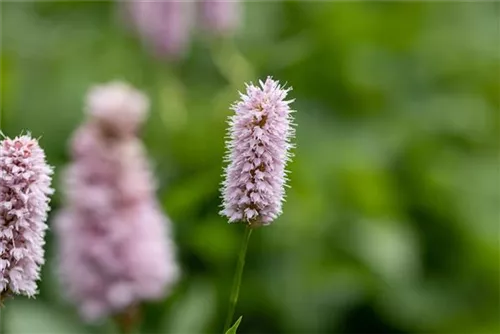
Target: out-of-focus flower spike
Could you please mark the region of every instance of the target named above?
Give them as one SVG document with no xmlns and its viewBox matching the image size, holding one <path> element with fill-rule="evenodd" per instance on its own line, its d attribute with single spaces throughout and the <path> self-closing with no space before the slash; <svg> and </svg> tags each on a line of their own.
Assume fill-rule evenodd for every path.
<svg viewBox="0 0 500 334">
<path fill-rule="evenodd" d="M 225 1 L 217 0 L 203 0 L 201 3 L 201 9 L 202 21 L 205 28 L 217 35 L 228 35 L 234 33 L 240 24 L 242 8 L 240 1 L 236 0 Z"/>
<path fill-rule="evenodd" d="M 181 58 L 187 52 L 191 39 L 192 30 L 194 23 L 193 17 L 196 4 L 192 1 L 177 1 L 173 0 L 155 1 L 134 0 L 123 2 L 123 5 L 127 6 L 129 16 L 145 44 L 157 55 L 161 57 L 166 56 L 175 59 Z"/>
<path fill-rule="evenodd" d="M 92 88 L 88 96 L 86 109 L 89 119 L 75 133 L 72 143 L 73 160 L 64 175 L 65 204 L 55 219 L 55 229 L 58 239 L 59 271 L 68 296 L 79 308 L 80 312 L 85 319 L 91 321 L 113 314 L 121 313 L 145 300 L 163 298 L 178 278 L 179 270 L 175 260 L 173 243 L 170 237 L 170 222 L 162 212 L 155 196 L 156 185 L 142 144 L 136 136 L 136 132 L 146 115 L 149 102 L 144 95 L 127 84 L 114 82 Z"/>
</svg>

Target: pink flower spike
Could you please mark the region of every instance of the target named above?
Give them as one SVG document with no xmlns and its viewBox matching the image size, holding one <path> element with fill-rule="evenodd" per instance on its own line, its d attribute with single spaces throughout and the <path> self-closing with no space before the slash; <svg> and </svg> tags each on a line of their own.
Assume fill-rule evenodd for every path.
<svg viewBox="0 0 500 334">
<path fill-rule="evenodd" d="M 239 0 L 203 0 L 201 3 L 201 7 L 202 21 L 206 29 L 217 35 L 230 35 L 237 29 L 239 24 L 240 24 L 242 7 Z"/>
<path fill-rule="evenodd" d="M 148 100 L 143 94 L 127 84 L 117 82 L 98 86 L 90 91 L 87 103 L 88 120 L 75 132 L 71 147 L 73 160 L 64 175 L 65 204 L 54 220 L 55 230 L 58 242 L 59 272 L 68 297 L 77 306 L 83 318 L 89 322 L 122 312 L 146 300 L 161 299 L 169 292 L 179 275 L 179 269 L 175 260 L 175 250 L 170 235 L 170 222 L 155 198 L 156 184 L 143 144 L 136 135 L 136 131 L 146 115 Z"/>
<path fill-rule="evenodd" d="M 0 144 L 0 285 L 0 295 L 4 296 L 10 293 L 26 295 L 31 297 L 37 294 L 37 282 L 40 278 L 40 272 L 41 266 L 44 262 L 44 238 L 47 227 L 46 221 L 50 197 L 54 190 L 50 187 L 53 170 L 46 162 L 45 154 L 39 145 L 37 140 L 32 138 L 28 134 L 11 139 L 6 137 Z"/>
<path fill-rule="evenodd" d="M 291 157 L 290 150 L 293 146 L 290 142 L 294 135 L 292 111 L 288 105 L 293 101 L 285 100 L 290 89 L 280 85 L 269 76 L 265 82 L 260 81 L 260 86 L 247 85 L 246 94 L 241 94 L 241 99 L 232 106 L 235 114 L 229 118 L 228 140 L 226 144 L 228 152 L 226 158 L 229 164 L 225 169 L 222 191 L 223 195 L 223 209 L 220 214 L 227 217 L 231 223 L 240 221 L 253 226 L 268 225 L 282 213 L 282 204 L 285 194 L 284 190 L 286 178 L 285 164 Z"/>
<path fill-rule="evenodd" d="M 127 7 L 130 18 L 145 45 L 150 48 L 154 54 L 160 57 L 166 56 L 175 60 L 183 57 L 188 51 L 192 36 L 193 18 L 195 3 L 191 1 L 170 0 L 156 1 L 131 0 L 122 5 L 128 6 Z"/>
</svg>

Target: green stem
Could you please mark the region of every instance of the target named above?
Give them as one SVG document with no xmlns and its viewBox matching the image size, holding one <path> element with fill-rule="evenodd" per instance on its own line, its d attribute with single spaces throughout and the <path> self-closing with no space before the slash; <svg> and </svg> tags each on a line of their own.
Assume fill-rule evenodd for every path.
<svg viewBox="0 0 500 334">
<path fill-rule="evenodd" d="M 5 316 L 5 307 L 4 302 L 5 300 L 3 295 L 1 293 L 0 295 L 0 334 L 4 334 L 6 333 Z"/>
<path fill-rule="evenodd" d="M 131 331 L 128 325 L 124 323 L 121 319 L 116 319 L 118 320 L 115 320 L 118 331 L 119 334 L 130 334 L 131 332 Z"/>
<path fill-rule="evenodd" d="M 241 280 L 244 267 L 247 249 L 252 230 L 251 226 L 247 224 L 245 231 L 241 248 L 239 255 L 235 274 L 232 287 L 230 298 L 230 303 L 228 311 L 224 328 L 224 333 L 231 327 L 234 314 L 239 295 L 239 292 L 241 284 Z"/>
<path fill-rule="evenodd" d="M 0 310 L 4 307 L 6 306 L 4 304 L 5 302 L 9 297 L 9 295 L 5 292 L 0 292 Z"/>
<path fill-rule="evenodd" d="M 115 316 L 115 320 L 118 330 L 119 334 L 130 334 L 135 331 L 139 321 L 139 316 L 140 310 L 138 305 L 132 305 L 126 309 L 121 313 Z"/>
</svg>

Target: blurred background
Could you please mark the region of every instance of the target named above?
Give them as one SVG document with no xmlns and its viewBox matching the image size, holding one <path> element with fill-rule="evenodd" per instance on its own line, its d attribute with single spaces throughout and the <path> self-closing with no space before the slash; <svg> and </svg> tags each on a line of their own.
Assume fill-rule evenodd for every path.
<svg viewBox="0 0 500 334">
<path fill-rule="evenodd" d="M 68 162 L 67 139 L 83 119 L 83 99 L 90 86 L 116 79 L 126 80 L 146 92 L 152 101 L 151 115 L 141 132 L 159 180 L 158 198 L 173 222 L 183 276 L 172 295 L 163 301 L 144 305 L 142 333 L 214 333 L 222 331 L 243 225 L 228 225 L 218 214 L 226 118 L 244 83 L 271 75 L 294 88 L 297 130 L 295 160 L 289 165 L 291 180 L 283 215 L 271 226 L 253 232 L 236 316 L 244 316 L 238 333 L 500 333 L 499 244 L 500 3 L 490 2 L 244 2 L 226 28 L 211 30 L 198 18 L 169 14 L 171 25 L 161 33 L 180 35 L 159 37 L 159 42 L 144 33 L 144 22 L 135 22 L 127 8 L 130 3 L 73 1 L 1 2 L 1 130 L 10 137 L 27 130 L 40 139 L 50 162 L 59 171 Z M 74 308 L 65 301 L 54 271 L 54 239 L 50 230 L 47 237 L 47 260 L 37 300 L 17 298 L 7 304 L 9 333 L 108 333 L 114 330 L 111 321 L 91 326 L 82 324 Z M 54 196 L 52 213 L 60 207 L 61 192 Z M 60 186 L 59 172 L 53 181 Z"/>
</svg>

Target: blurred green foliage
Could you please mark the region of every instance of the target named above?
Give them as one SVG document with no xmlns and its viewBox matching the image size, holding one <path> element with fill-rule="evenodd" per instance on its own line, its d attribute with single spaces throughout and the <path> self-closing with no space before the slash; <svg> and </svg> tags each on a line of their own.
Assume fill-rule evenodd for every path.
<svg viewBox="0 0 500 334">
<path fill-rule="evenodd" d="M 296 99 L 297 147 L 283 216 L 271 226 L 256 231 L 251 241 L 237 315 L 244 314 L 239 333 L 499 333 L 499 237 L 500 3 L 488 2 L 245 2 L 245 21 L 233 40 L 213 40 L 198 30 L 187 58 L 177 63 L 152 57 L 129 28 L 120 21 L 116 3 L 108 2 L 2 2 L 1 94 L 2 130 L 11 137 L 25 129 L 40 137 L 50 162 L 60 170 L 68 161 L 66 142 L 83 117 L 83 98 L 92 84 L 121 78 L 146 91 L 152 100 L 152 113 L 142 133 L 160 182 L 158 197 L 174 223 L 183 277 L 172 296 L 164 301 L 144 306 L 142 332 L 147 333 L 209 333 L 221 331 L 243 226 L 229 225 L 218 214 L 225 127 L 230 105 L 244 88 L 243 83 L 270 75 L 293 86 L 292 96 Z M 44 267 L 40 296 L 31 302 L 18 297 L 7 304 L 6 315 L 11 333 L 96 333 L 113 331 L 113 323 L 85 327 L 63 297 L 55 272 L 54 236 L 48 232 L 48 262 Z M 60 206 L 59 193 L 53 200 L 53 212 Z"/>
</svg>

